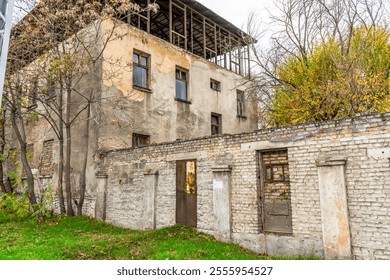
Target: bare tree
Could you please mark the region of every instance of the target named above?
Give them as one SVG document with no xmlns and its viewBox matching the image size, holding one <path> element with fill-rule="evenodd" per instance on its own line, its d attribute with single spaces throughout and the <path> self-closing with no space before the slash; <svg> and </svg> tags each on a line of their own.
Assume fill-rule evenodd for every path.
<svg viewBox="0 0 390 280">
<path fill-rule="evenodd" d="M 3 95 L 5 100 L 4 105 L 8 108 L 10 121 L 15 135 L 20 147 L 20 151 L 21 161 L 26 174 L 27 182 L 27 192 L 30 204 L 34 211 L 34 212 L 38 210 L 37 201 L 35 194 L 35 187 L 34 176 L 28 160 L 26 127 L 26 122 L 27 116 L 31 114 L 28 97 L 32 97 L 35 93 L 34 85 L 26 86 L 26 77 L 34 74 L 25 70 L 23 73 L 18 73 L 7 79 L 6 87 Z M 38 212 L 38 216 L 41 220 L 42 215 Z"/>
<path fill-rule="evenodd" d="M 367 29 L 375 29 L 379 24 L 384 25 L 389 17 L 389 2 L 381 0 L 309 0 L 305 1 L 295 0 L 274 0 L 275 8 L 271 14 L 272 26 L 278 30 L 271 37 L 270 46 L 266 48 L 258 45 L 252 45 L 252 65 L 254 66 L 253 87 L 259 98 L 263 126 L 276 125 L 268 117 L 268 113 L 273 110 L 274 89 L 279 86 L 293 87 L 297 86 L 290 80 L 286 80 L 281 77 L 280 71 L 292 57 L 308 65 L 308 58 L 316 47 L 332 38 L 337 42 L 342 57 L 349 56 L 351 39 L 357 27 L 363 26 Z M 251 14 L 248 21 L 248 33 L 260 41 L 264 32 L 259 32 L 258 20 L 255 15 Z M 338 63 L 339 67 L 345 67 L 342 63 Z"/>
<path fill-rule="evenodd" d="M 12 187 L 8 184 L 8 180 L 5 180 L 4 168 L 3 165 L 5 161 L 5 155 L 6 137 L 5 133 L 6 127 L 6 109 L 2 107 L 1 111 L 0 122 L 0 189 L 2 193 L 8 193 L 12 192 Z"/>
<path fill-rule="evenodd" d="M 42 110 L 36 110 L 40 115 L 47 120 L 59 140 L 60 147 L 59 158 L 59 167 L 58 194 L 61 212 L 65 212 L 69 215 L 73 215 L 71 177 L 72 169 L 72 130 L 75 125 L 84 125 L 82 139 L 83 153 L 78 191 L 78 200 L 74 200 L 77 207 L 77 214 L 81 216 L 86 190 L 86 170 L 88 162 L 90 132 L 90 123 L 93 118 L 92 111 L 92 105 L 101 101 L 101 88 L 98 83 L 92 82 L 101 79 L 103 54 L 109 42 L 118 39 L 116 31 L 119 22 L 115 19 L 107 30 L 102 27 L 108 17 L 118 17 L 147 9 L 157 9 L 158 5 L 152 4 L 143 8 L 129 1 L 95 1 L 95 0 L 67 2 L 55 0 L 47 0 L 40 4 L 22 21 L 26 25 L 20 28 L 24 36 L 14 36 L 14 42 L 20 42 L 14 56 L 24 57 L 26 64 L 30 63 L 35 70 L 40 73 L 40 90 L 37 96 Z M 30 40 L 34 55 L 25 57 L 21 47 L 26 39 Z M 66 198 L 66 209 L 65 209 L 62 186 L 63 177 L 64 179 Z M 35 38 L 24 32 L 32 28 Z M 109 63 L 116 64 L 117 60 Z"/>
</svg>

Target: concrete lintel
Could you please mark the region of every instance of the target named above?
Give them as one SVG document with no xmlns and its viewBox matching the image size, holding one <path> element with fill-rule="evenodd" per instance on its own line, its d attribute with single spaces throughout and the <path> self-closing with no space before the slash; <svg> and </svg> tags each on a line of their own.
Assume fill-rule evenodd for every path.
<svg viewBox="0 0 390 280">
<path fill-rule="evenodd" d="M 214 166 L 210 169 L 212 169 L 212 172 L 231 172 L 232 170 L 232 166 L 226 165 L 222 165 L 220 166 Z"/>
<path fill-rule="evenodd" d="M 52 179 L 53 176 L 51 175 L 43 175 L 38 177 L 40 179 Z"/>
<path fill-rule="evenodd" d="M 390 157 L 390 148 L 386 147 L 387 148 L 368 148 L 367 151 L 367 156 L 371 158 L 380 159 L 389 159 Z"/>
<path fill-rule="evenodd" d="M 144 173 L 145 176 L 150 175 L 159 175 L 159 171 L 157 170 L 146 170 Z"/>
<path fill-rule="evenodd" d="M 332 157 L 327 157 L 319 159 L 316 162 L 317 167 L 330 166 L 332 166 L 345 165 L 347 161 L 347 158 L 342 156 L 330 156 Z"/>
<path fill-rule="evenodd" d="M 104 173 L 97 172 L 96 175 L 96 177 L 100 179 L 104 179 L 108 178 L 108 174 Z"/>
<path fill-rule="evenodd" d="M 182 153 L 167 155 L 166 161 L 170 161 L 184 160 L 195 159 L 197 160 L 207 158 L 208 155 L 206 151 L 199 151 L 201 152 L 196 152 Z"/>
<path fill-rule="evenodd" d="M 255 142 L 245 143 L 241 144 L 241 150 L 244 151 L 253 151 L 262 150 L 288 148 L 298 146 L 304 144 L 304 141 L 300 141 L 294 142 L 291 141 L 287 142 L 280 142 L 262 141 L 259 141 Z"/>
</svg>

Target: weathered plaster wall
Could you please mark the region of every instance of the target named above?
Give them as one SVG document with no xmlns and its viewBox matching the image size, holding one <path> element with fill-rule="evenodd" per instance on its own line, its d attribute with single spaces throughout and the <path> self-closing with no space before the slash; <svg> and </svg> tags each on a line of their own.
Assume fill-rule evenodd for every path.
<svg viewBox="0 0 390 280">
<path fill-rule="evenodd" d="M 214 203 L 215 197 L 225 197 L 213 191 L 216 178 L 213 172 L 221 166 L 229 166 L 231 187 L 231 240 L 260 252 L 275 255 L 304 255 L 329 256 L 324 254 L 325 243 L 323 227 L 323 214 L 329 213 L 321 204 L 318 160 L 340 158 L 345 159 L 345 205 L 344 214 L 348 215 L 352 258 L 359 259 L 390 259 L 390 187 L 388 183 L 390 179 L 390 114 L 363 116 L 355 119 L 318 124 L 308 124 L 235 135 L 227 135 L 161 144 L 137 149 L 127 149 L 112 151 L 102 155 L 100 166 L 100 172 L 108 175 L 106 209 L 107 222 L 127 227 L 143 229 L 145 170 L 159 172 L 156 194 L 156 224 L 158 228 L 175 224 L 176 182 L 176 160 L 197 159 L 197 172 L 198 204 L 197 209 L 198 229 L 221 237 L 221 229 L 225 232 L 227 227 L 219 223 L 221 213 L 214 208 L 219 203 Z M 289 235 L 280 235 L 262 232 L 259 216 L 259 184 L 258 151 L 287 147 L 290 171 L 293 234 Z M 338 230 L 343 237 L 344 223 L 338 223 L 342 226 Z M 328 183 L 328 188 L 333 186 L 332 182 Z M 343 197 L 341 192 L 337 197 Z M 332 202 L 332 195 L 328 197 Z"/>
<path fill-rule="evenodd" d="M 131 147 L 131 133 L 150 134 L 152 143 L 158 143 L 211 135 L 211 113 L 217 113 L 222 115 L 222 133 L 236 133 L 252 131 L 257 128 L 257 123 L 254 102 L 248 100 L 246 104 L 246 112 L 247 118 L 238 118 L 236 106 L 236 89 L 245 90 L 242 77 L 202 58 L 196 56 L 167 42 L 128 25 L 122 23 L 116 30 L 116 34 L 120 39 L 112 40 L 104 53 L 103 77 L 105 96 L 113 102 L 117 102 L 115 110 L 103 105 L 102 123 L 100 130 L 99 146 L 103 148 L 124 148 Z M 150 63 L 150 91 L 143 91 L 133 87 L 132 67 L 134 50 L 149 55 Z M 188 99 L 192 104 L 185 103 L 175 100 L 175 74 L 176 66 L 188 70 Z M 221 91 L 218 92 L 210 88 L 210 78 L 221 82 Z M 110 30 L 113 22 L 105 22 L 105 29 Z M 116 71 L 105 71 L 112 68 Z"/>
</svg>

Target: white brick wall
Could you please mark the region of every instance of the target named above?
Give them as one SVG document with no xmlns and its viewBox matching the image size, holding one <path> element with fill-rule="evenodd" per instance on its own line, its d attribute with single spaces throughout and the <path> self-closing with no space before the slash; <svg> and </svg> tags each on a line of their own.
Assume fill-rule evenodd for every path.
<svg viewBox="0 0 390 280">
<path fill-rule="evenodd" d="M 334 155 L 343 156 L 347 159 L 346 170 L 347 199 L 351 233 L 353 257 L 357 259 L 390 259 L 390 160 L 386 158 L 374 158 L 368 156 L 367 149 L 390 147 L 390 114 L 363 116 L 356 119 L 318 124 L 301 125 L 237 135 L 227 135 L 156 145 L 139 149 L 133 149 L 110 152 L 106 154 L 106 170 L 108 174 L 106 221 L 130 228 L 142 228 L 144 171 L 151 167 L 159 171 L 157 195 L 156 222 L 158 228 L 175 224 L 176 192 L 176 161 L 167 161 L 167 156 L 182 153 L 204 152 L 205 158 L 197 159 L 198 214 L 198 228 L 203 231 L 213 233 L 215 221 L 213 205 L 212 167 L 220 165 L 232 166 L 231 180 L 232 194 L 232 222 L 233 240 L 261 252 L 276 254 L 322 255 L 322 223 L 317 169 L 316 162 L 319 158 Z M 260 231 L 258 191 L 259 187 L 257 153 L 255 146 L 261 147 L 261 143 L 267 143 L 267 148 L 287 148 L 290 169 L 293 235 L 280 237 L 265 234 Z M 268 248 L 263 244 L 268 237 L 268 242 L 280 242 L 278 246 Z M 128 183 L 118 184 L 122 174 L 128 174 Z M 281 249 L 285 243 L 287 249 Z M 241 145 L 247 143 L 244 149 Z M 260 143 L 255 145 L 248 143 Z"/>
</svg>

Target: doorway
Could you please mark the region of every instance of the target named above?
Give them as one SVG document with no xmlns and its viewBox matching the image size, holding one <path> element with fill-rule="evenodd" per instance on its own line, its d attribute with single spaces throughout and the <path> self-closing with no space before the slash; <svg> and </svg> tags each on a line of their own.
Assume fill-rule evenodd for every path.
<svg viewBox="0 0 390 280">
<path fill-rule="evenodd" d="M 182 160 L 176 162 L 176 223 L 192 227 L 197 227 L 197 201 L 196 170 L 196 160 Z"/>
<path fill-rule="evenodd" d="M 260 191 L 259 206 L 262 229 L 264 232 L 275 233 L 279 233 L 292 234 L 292 228 L 291 194 L 288 158 L 288 153 L 286 149 L 281 150 L 259 152 L 260 185 Z"/>
</svg>

